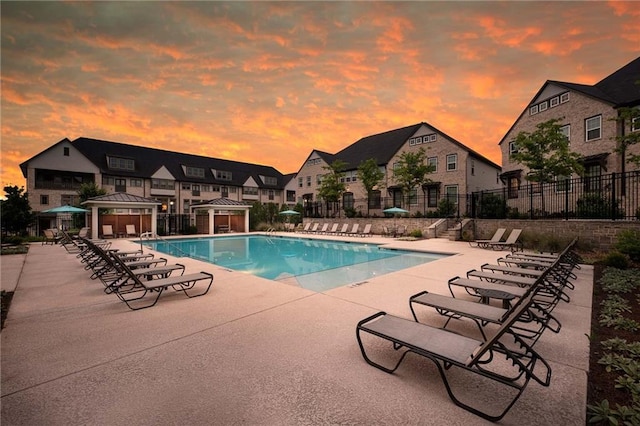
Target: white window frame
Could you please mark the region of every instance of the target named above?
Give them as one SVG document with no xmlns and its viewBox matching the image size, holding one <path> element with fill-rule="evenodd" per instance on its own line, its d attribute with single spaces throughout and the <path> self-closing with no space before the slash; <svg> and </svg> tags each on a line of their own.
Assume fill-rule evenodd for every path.
<svg viewBox="0 0 640 426">
<path fill-rule="evenodd" d="M 559 96 L 557 96 L 555 97 L 550 99 L 549 104 L 551 109 L 552 108 L 557 106 L 560 104 L 560 100 Z"/>
<path fill-rule="evenodd" d="M 539 107 L 539 112 L 542 112 L 548 109 L 548 105 L 547 101 L 543 101 L 545 102 L 541 102 L 538 107 Z"/>
<path fill-rule="evenodd" d="M 531 107 L 530 105 L 529 111 L 530 115 L 534 115 L 538 113 L 538 105 L 532 105 Z"/>
<path fill-rule="evenodd" d="M 458 158 L 457 154 L 448 154 L 446 157 L 446 170 L 449 171 L 454 171 L 458 170 L 457 163 L 458 165 Z M 451 165 L 455 166 L 452 168 L 449 166 Z M 452 159 L 455 161 L 450 161 L 450 159 Z"/>
<path fill-rule="evenodd" d="M 427 159 L 427 164 L 433 166 L 434 166 L 433 173 L 434 171 L 434 173 L 438 171 L 438 158 L 436 157 L 430 157 L 428 158 Z"/>
<path fill-rule="evenodd" d="M 589 142 L 590 141 L 598 140 L 602 138 L 602 115 L 598 115 L 585 119 L 585 141 Z M 589 138 L 589 132 L 593 131 L 598 129 L 598 136 Z M 596 120 L 597 120 L 597 127 L 590 127 L 590 122 Z"/>
<path fill-rule="evenodd" d="M 570 139 L 571 128 L 570 124 L 568 124 L 560 127 L 560 132 L 566 137 L 570 144 L 571 137 Z"/>
<path fill-rule="evenodd" d="M 513 154 L 517 153 L 518 151 L 515 141 L 511 141 L 510 143 L 509 141 L 509 155 L 511 156 Z"/>
<path fill-rule="evenodd" d="M 570 92 L 566 92 L 561 94 L 560 95 L 560 103 L 565 103 L 569 101 L 570 99 Z"/>
</svg>

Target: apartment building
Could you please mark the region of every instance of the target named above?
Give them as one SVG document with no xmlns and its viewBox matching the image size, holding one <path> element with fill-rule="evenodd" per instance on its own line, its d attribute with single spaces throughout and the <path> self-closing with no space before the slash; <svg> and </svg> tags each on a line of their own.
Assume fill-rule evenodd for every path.
<svg viewBox="0 0 640 426">
<path fill-rule="evenodd" d="M 88 138 L 79 138 L 73 141 L 65 138 L 19 165 L 27 182 L 27 191 L 31 207 L 36 212 L 67 204 L 78 205 L 78 191 L 83 183 L 94 182 L 111 193 L 126 193 L 159 201 L 161 205 L 160 213 L 173 214 L 188 214 L 190 205 L 217 198 L 224 198 L 249 204 L 257 201 L 265 203 L 270 202 L 280 204 L 284 202 L 283 190 L 285 183 L 285 177 L 273 167 L 187 154 Z"/>
<path fill-rule="evenodd" d="M 336 211 L 324 211 L 334 208 L 318 199 L 318 190 L 329 165 L 338 159 L 346 164 L 343 180 L 346 186 L 339 208 L 352 208 L 363 214 L 381 215 L 384 208 L 395 206 L 404 208 L 412 212 L 426 214 L 437 209 L 439 201 L 446 197 L 463 213 L 466 209 L 466 194 L 484 189 L 494 188 L 499 184 L 500 166 L 424 121 L 413 125 L 377 134 L 364 137 L 335 154 L 313 149 L 301 167 L 292 182 L 297 186 L 297 200 L 302 203 L 307 216 L 335 215 Z M 434 172 L 428 175 L 430 182 L 408 194 L 403 196 L 402 191 L 396 182 L 393 170 L 398 164 L 403 153 L 408 152 L 417 152 L 421 147 L 425 150 L 428 163 L 434 167 Z M 374 158 L 384 176 L 378 188 L 368 198 L 363 186 L 358 180 L 357 171 L 360 164 L 370 158 Z"/>
</svg>

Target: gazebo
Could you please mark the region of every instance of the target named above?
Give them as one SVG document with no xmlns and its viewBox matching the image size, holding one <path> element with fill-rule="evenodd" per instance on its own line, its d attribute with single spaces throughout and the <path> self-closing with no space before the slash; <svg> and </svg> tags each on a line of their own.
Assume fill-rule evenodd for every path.
<svg viewBox="0 0 640 426">
<path fill-rule="evenodd" d="M 100 231 L 99 214 L 99 209 L 137 209 L 140 211 L 137 229 L 140 234 L 144 232 L 151 232 L 155 235 L 157 227 L 157 216 L 158 206 L 162 204 L 154 199 L 142 197 L 126 193 L 114 193 L 91 198 L 81 204 L 91 210 L 91 221 L 92 237 L 98 236 Z M 143 223 L 143 210 L 151 209 L 151 218 L 149 228 L 145 229 Z M 116 228 L 115 232 L 120 232 Z"/>
<path fill-rule="evenodd" d="M 206 211 L 208 214 L 208 233 L 211 234 L 228 232 L 233 231 L 248 232 L 249 228 L 249 211 L 251 206 L 244 203 L 226 198 L 219 198 L 197 203 L 190 206 L 191 213 L 199 211 Z M 244 216 L 243 224 L 232 221 L 232 216 L 240 216 L 241 211 Z"/>
</svg>

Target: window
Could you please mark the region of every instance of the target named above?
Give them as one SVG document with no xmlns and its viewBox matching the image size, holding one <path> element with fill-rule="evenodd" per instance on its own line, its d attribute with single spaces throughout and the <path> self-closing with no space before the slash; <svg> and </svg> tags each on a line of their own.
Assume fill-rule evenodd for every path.
<svg viewBox="0 0 640 426">
<path fill-rule="evenodd" d="M 449 186 L 445 186 L 445 195 L 448 201 L 453 204 L 456 205 L 458 204 L 458 186 L 456 185 L 451 185 Z"/>
<path fill-rule="evenodd" d="M 599 192 L 601 189 L 601 181 L 602 167 L 598 164 L 585 164 L 583 177 L 584 187 L 584 192 Z"/>
<path fill-rule="evenodd" d="M 211 192 L 211 188 L 210 185 L 201 185 L 201 191 L 204 192 Z"/>
<path fill-rule="evenodd" d="M 541 112 L 547 110 L 548 106 L 547 102 L 546 101 L 539 104 L 539 112 Z"/>
<path fill-rule="evenodd" d="M 475 176 L 475 161 L 473 160 L 471 160 L 471 176 Z"/>
<path fill-rule="evenodd" d="M 311 185 L 311 176 L 306 176 L 306 181 L 307 187 L 310 187 Z"/>
<path fill-rule="evenodd" d="M 427 188 L 427 206 L 431 208 L 435 208 L 438 207 L 439 192 L 439 188 L 436 186 L 431 186 Z"/>
<path fill-rule="evenodd" d="M 134 171 L 135 169 L 135 164 L 133 159 L 129 159 L 117 157 L 108 157 L 108 167 L 111 169 Z"/>
<path fill-rule="evenodd" d="M 515 142 L 516 141 L 513 141 L 509 142 L 509 154 L 510 156 L 518 152 L 518 148 Z"/>
<path fill-rule="evenodd" d="M 631 122 L 631 126 L 630 130 L 633 132 L 638 131 L 640 130 L 640 116 L 632 118 Z"/>
<path fill-rule="evenodd" d="M 194 184 L 192 186 L 192 196 L 200 196 L 200 185 Z"/>
<path fill-rule="evenodd" d="M 530 107 L 530 115 L 533 115 L 538 113 L 538 105 L 534 105 Z"/>
<path fill-rule="evenodd" d="M 447 171 L 453 171 L 457 170 L 457 154 L 451 154 L 446 156 L 447 167 Z"/>
<path fill-rule="evenodd" d="M 186 166 L 185 169 L 185 174 L 187 177 L 204 178 L 205 176 L 204 168 Z"/>
<path fill-rule="evenodd" d="M 126 181 L 126 179 L 122 178 L 116 178 L 115 181 L 115 192 L 126 192 L 127 188 Z"/>
<path fill-rule="evenodd" d="M 63 154 L 64 156 L 68 156 L 70 155 L 70 151 L 69 147 L 63 147 Z"/>
<path fill-rule="evenodd" d="M 553 97 L 555 98 L 550 99 L 550 107 L 556 107 L 560 102 L 560 98 L 556 96 L 557 97 Z"/>
<path fill-rule="evenodd" d="M 354 207 L 354 197 L 353 193 L 349 192 L 345 192 L 343 195 L 343 209 L 353 209 Z"/>
<path fill-rule="evenodd" d="M 296 195 L 295 191 L 287 190 L 286 193 L 286 201 L 289 202 L 295 202 L 296 200 Z"/>
<path fill-rule="evenodd" d="M 560 103 L 565 103 L 569 101 L 569 92 L 567 92 L 560 95 Z"/>
<path fill-rule="evenodd" d="M 40 195 L 40 204 L 43 205 L 48 205 L 49 203 L 49 196 L 47 195 Z"/>
<path fill-rule="evenodd" d="M 433 172 L 437 172 L 438 168 L 438 164 L 437 157 L 429 157 L 427 160 L 427 165 L 431 167 Z"/>
<path fill-rule="evenodd" d="M 182 183 L 181 185 L 181 189 L 187 191 L 191 190 L 191 184 L 187 183 Z"/>
<path fill-rule="evenodd" d="M 570 125 L 565 125 L 559 128 L 561 134 L 562 133 L 567 139 L 570 143 Z"/>
<path fill-rule="evenodd" d="M 411 189 L 409 192 L 408 197 L 408 201 L 410 205 L 417 205 L 418 203 L 418 197 L 417 190 L 415 189 Z"/>
<path fill-rule="evenodd" d="M 520 180 L 516 177 L 513 176 L 508 179 L 508 198 L 510 199 L 514 199 L 518 198 L 519 194 Z"/>
<path fill-rule="evenodd" d="M 585 131 L 586 141 L 590 141 L 602 138 L 601 137 L 601 133 L 602 115 L 597 115 L 599 116 L 592 117 L 585 120 Z"/>
<path fill-rule="evenodd" d="M 152 189 L 175 190 L 175 181 L 166 179 L 152 179 L 151 186 Z"/>
<path fill-rule="evenodd" d="M 400 167 L 400 162 L 394 162 L 392 167 L 393 167 L 394 172 L 396 170 Z"/>
<path fill-rule="evenodd" d="M 556 181 L 556 192 L 570 192 L 572 187 L 572 182 L 570 178 L 571 177 L 563 176 L 557 176 Z"/>
<path fill-rule="evenodd" d="M 303 179 L 304 178 L 300 177 L 298 179 L 298 187 L 302 188 L 303 186 Z"/>
<path fill-rule="evenodd" d="M 116 183 L 114 183 L 114 178 L 109 176 L 103 176 L 102 179 L 102 185 L 110 185 L 112 186 Z"/>
<path fill-rule="evenodd" d="M 266 176 L 265 175 L 264 180 L 265 185 L 270 185 L 274 186 L 277 185 L 278 182 L 276 177 Z"/>
<path fill-rule="evenodd" d="M 437 135 L 435 134 L 431 134 L 429 137 L 429 141 L 431 142 L 435 142 L 437 138 Z"/>
<path fill-rule="evenodd" d="M 143 182 L 142 179 L 141 179 L 134 178 L 130 179 L 130 186 L 133 187 L 141 187 L 143 186 Z"/>
<path fill-rule="evenodd" d="M 216 178 L 220 180 L 231 181 L 232 179 L 232 173 L 228 171 L 217 170 L 215 174 Z"/>
<path fill-rule="evenodd" d="M 221 188 L 221 197 L 224 198 L 228 198 L 229 194 L 228 187 L 224 186 L 222 187 Z"/>
<path fill-rule="evenodd" d="M 268 199 L 272 201 L 273 199 L 274 201 L 275 195 L 275 191 L 271 189 L 269 190 L 268 191 Z"/>
<path fill-rule="evenodd" d="M 211 192 L 220 192 L 220 186 L 216 185 L 212 185 L 211 188 Z"/>
<path fill-rule="evenodd" d="M 183 212 L 184 214 L 188 214 L 189 213 L 190 201 L 191 200 L 186 199 L 184 200 L 183 201 Z"/>
<path fill-rule="evenodd" d="M 368 203 L 369 208 L 371 208 L 376 209 L 381 207 L 381 191 L 377 190 L 372 190 L 369 196 Z"/>
<path fill-rule="evenodd" d="M 248 195 L 252 195 L 257 196 L 258 194 L 258 188 L 256 187 L 243 187 L 243 194 Z"/>
<path fill-rule="evenodd" d="M 74 194 L 62 194 L 61 197 L 61 205 L 72 205 L 70 206 L 78 205 L 80 201 L 79 196 Z"/>
</svg>

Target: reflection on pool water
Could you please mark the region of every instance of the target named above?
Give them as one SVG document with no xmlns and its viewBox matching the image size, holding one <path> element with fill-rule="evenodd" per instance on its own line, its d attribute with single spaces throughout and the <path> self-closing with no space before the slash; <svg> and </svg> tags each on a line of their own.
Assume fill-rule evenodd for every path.
<svg viewBox="0 0 640 426">
<path fill-rule="evenodd" d="M 155 250 L 178 257 L 187 256 L 212 263 L 227 268 L 248 273 L 265 278 L 299 285 L 304 288 L 316 291 L 322 291 L 348 284 L 361 282 L 370 278 L 429 262 L 449 256 L 445 254 L 392 250 L 381 248 L 377 245 L 357 242 L 343 242 L 274 236 L 252 235 L 245 236 L 215 237 L 146 241 L 143 243 Z"/>
</svg>

